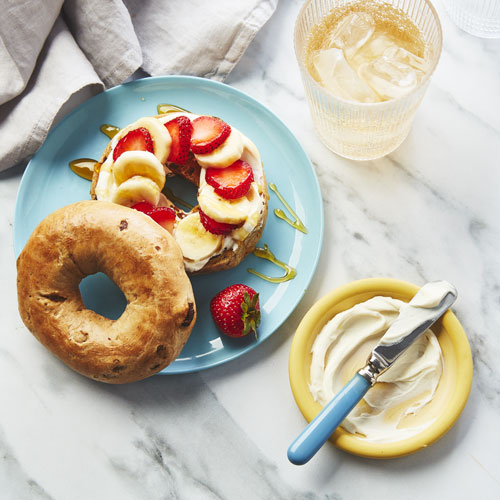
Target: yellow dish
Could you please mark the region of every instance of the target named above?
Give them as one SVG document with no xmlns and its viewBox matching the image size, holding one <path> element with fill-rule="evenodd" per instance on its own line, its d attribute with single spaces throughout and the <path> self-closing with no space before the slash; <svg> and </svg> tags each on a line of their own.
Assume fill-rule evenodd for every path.
<svg viewBox="0 0 500 500">
<path fill-rule="evenodd" d="M 473 370 L 470 346 L 464 330 L 455 315 L 449 310 L 432 328 L 440 344 L 444 360 L 444 372 L 433 400 L 422 409 L 423 418 L 434 418 L 433 422 L 421 432 L 405 440 L 384 443 L 367 441 L 363 436 L 352 434 L 339 427 L 330 438 L 331 442 L 342 450 L 361 456 L 373 458 L 392 458 L 411 454 L 432 444 L 446 433 L 453 425 L 463 410 L 470 392 Z M 293 339 L 289 359 L 289 375 L 291 387 L 297 405 L 309 423 L 322 409 L 321 405 L 314 401 L 308 387 L 312 344 L 324 325 L 335 315 L 377 295 L 388 296 L 408 302 L 419 289 L 416 285 L 399 280 L 383 278 L 371 278 L 348 283 L 332 291 L 319 300 L 306 314 L 299 325 Z"/>
</svg>

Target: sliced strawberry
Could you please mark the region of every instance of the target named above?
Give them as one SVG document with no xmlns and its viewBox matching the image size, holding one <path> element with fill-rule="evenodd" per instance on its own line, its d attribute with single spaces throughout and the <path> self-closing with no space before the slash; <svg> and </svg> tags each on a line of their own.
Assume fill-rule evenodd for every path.
<svg viewBox="0 0 500 500">
<path fill-rule="evenodd" d="M 234 199 L 242 197 L 247 193 L 254 178 L 252 168 L 248 163 L 241 160 L 238 160 L 229 166 L 224 168 L 207 168 L 205 174 L 205 179 L 208 184 L 212 186 L 217 194 L 226 199 Z"/>
<path fill-rule="evenodd" d="M 144 201 L 142 201 L 132 206 L 131 208 L 135 209 L 144 213 L 148 215 L 155 207 L 151 203 Z"/>
<path fill-rule="evenodd" d="M 136 204 L 131 207 L 132 208 L 142 212 L 149 216 L 159 224 L 165 229 L 172 233 L 175 221 L 176 216 L 175 209 L 168 207 L 156 207 L 148 202 L 143 201 Z"/>
<path fill-rule="evenodd" d="M 170 151 L 167 161 L 182 165 L 187 161 L 189 153 L 193 127 L 190 120 L 187 116 L 179 116 L 168 122 L 165 125 L 169 132 L 172 139 Z"/>
<path fill-rule="evenodd" d="M 153 143 L 150 133 L 146 128 L 143 127 L 136 129 L 129 132 L 119 140 L 113 152 L 113 160 L 116 161 L 121 154 L 127 151 L 143 151 L 154 152 Z"/>
<path fill-rule="evenodd" d="M 213 116 L 200 116 L 192 121 L 193 130 L 191 138 L 191 150 L 196 154 L 206 154 L 211 152 L 220 146 L 227 138 L 231 131 L 231 127 L 223 121 Z"/>
<path fill-rule="evenodd" d="M 176 215 L 175 210 L 169 207 L 156 207 L 148 215 L 165 229 L 172 233 L 173 231 Z"/>
<path fill-rule="evenodd" d="M 200 220 L 204 228 L 209 232 L 213 234 L 217 234 L 222 235 L 227 234 L 238 227 L 238 225 L 223 223 L 216 221 L 208 216 L 199 208 Z"/>
</svg>

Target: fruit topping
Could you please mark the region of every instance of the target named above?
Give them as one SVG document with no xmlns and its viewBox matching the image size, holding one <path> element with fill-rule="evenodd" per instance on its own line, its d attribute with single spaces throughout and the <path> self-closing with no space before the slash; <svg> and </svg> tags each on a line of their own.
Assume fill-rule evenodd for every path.
<svg viewBox="0 0 500 500">
<path fill-rule="evenodd" d="M 169 131 L 172 140 L 169 157 L 168 155 L 167 161 L 182 165 L 187 161 L 191 143 L 191 137 L 193 129 L 190 119 L 186 116 L 178 116 L 164 125 Z"/>
<path fill-rule="evenodd" d="M 226 168 L 241 158 L 245 146 L 242 134 L 237 129 L 232 128 L 231 132 L 225 141 L 216 149 L 209 153 L 203 154 L 194 154 L 197 162 L 201 167 L 207 168 L 211 167 L 216 168 Z"/>
<path fill-rule="evenodd" d="M 224 223 L 216 221 L 208 216 L 199 208 L 200 219 L 201 223 L 205 229 L 207 231 L 213 234 L 222 235 L 230 233 L 233 230 L 240 226 L 239 225 Z"/>
<path fill-rule="evenodd" d="M 246 195 L 254 179 L 251 166 L 246 161 L 238 160 L 231 165 L 223 169 L 215 168 L 210 168 L 206 169 L 205 178 L 206 182 L 213 187 L 216 193 L 220 196 L 226 199 L 236 199 Z"/>
<path fill-rule="evenodd" d="M 257 328 L 260 322 L 260 315 L 259 294 L 250 287 L 242 284 L 236 284 L 228 287 L 217 294 L 211 301 L 210 306 L 210 310 L 215 323 L 220 330 L 225 334 L 231 337 L 243 337 L 252 331 L 257 339 Z"/>
<path fill-rule="evenodd" d="M 171 233 L 173 232 L 174 225 L 176 216 L 175 209 L 168 207 L 155 207 L 148 202 L 142 201 L 132 206 L 132 208 L 142 212 L 149 216 L 156 222 Z"/>
<path fill-rule="evenodd" d="M 151 136 L 148 130 L 143 127 L 131 131 L 119 140 L 113 152 L 113 159 L 115 162 L 121 154 L 127 151 L 147 151 L 153 153 L 154 150 Z"/>
<path fill-rule="evenodd" d="M 134 176 L 143 176 L 152 180 L 162 189 L 165 183 L 165 170 L 163 166 L 153 153 L 145 151 L 127 151 L 122 153 L 118 159 L 114 163 L 112 172 L 117 185 L 119 185 Z"/>
<path fill-rule="evenodd" d="M 156 205 L 158 204 L 161 192 L 159 186 L 154 181 L 147 177 L 136 175 L 121 183 L 111 196 L 111 201 L 114 203 L 126 206 L 132 206 L 140 200 L 144 200 Z"/>
<path fill-rule="evenodd" d="M 137 203 L 130 208 L 140 211 L 148 215 L 155 207 L 150 203 L 146 201 L 142 201 L 138 203 Z"/>
<path fill-rule="evenodd" d="M 163 124 L 156 117 L 142 117 L 130 126 L 137 128 L 145 128 L 150 134 L 153 144 L 154 154 L 163 165 L 166 161 L 170 151 L 171 143 L 171 137 L 168 131 Z"/>
<path fill-rule="evenodd" d="M 240 198 L 229 200 L 223 198 L 215 192 L 214 188 L 205 182 L 200 188 L 198 195 L 198 200 L 201 210 L 209 217 L 217 221 L 236 225 L 240 225 L 246 222 L 256 211 L 260 212 L 260 207 L 261 203 L 257 188 L 256 183 L 252 183 L 249 190 L 246 195 Z"/>
<path fill-rule="evenodd" d="M 174 225 L 176 216 L 175 209 L 168 207 L 157 207 L 148 215 L 165 229 L 171 233 L 173 232 Z"/>
<path fill-rule="evenodd" d="M 193 261 L 202 261 L 209 258 L 221 250 L 223 239 L 221 235 L 212 234 L 205 229 L 201 223 L 199 212 L 192 212 L 187 216 L 179 220 L 175 228 L 175 238 L 181 249 L 183 255 L 185 259 Z"/>
<path fill-rule="evenodd" d="M 218 148 L 227 138 L 231 132 L 231 128 L 228 124 L 217 118 L 212 116 L 200 116 L 192 121 L 193 130 L 191 138 L 191 150 L 196 154 L 206 154 L 211 152 Z"/>
</svg>

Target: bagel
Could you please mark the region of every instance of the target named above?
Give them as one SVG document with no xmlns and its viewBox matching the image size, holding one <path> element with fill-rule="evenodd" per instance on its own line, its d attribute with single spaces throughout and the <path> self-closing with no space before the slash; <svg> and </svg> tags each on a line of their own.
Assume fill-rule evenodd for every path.
<svg viewBox="0 0 500 500">
<path fill-rule="evenodd" d="M 193 125 L 200 116 L 189 112 L 177 111 L 150 117 L 144 117 L 120 130 L 110 141 L 94 169 L 90 193 L 92 199 L 109 201 L 128 206 L 144 201 L 156 206 L 170 206 L 177 212 L 172 234 L 183 251 L 185 269 L 190 274 L 210 273 L 233 268 L 249 253 L 253 251 L 264 230 L 267 216 L 269 196 L 263 167 L 259 151 L 252 141 L 237 129 L 226 124 L 231 129 L 227 137 L 212 151 L 194 153 L 192 144 L 183 161 L 172 161 L 172 151 L 179 145 L 176 136 L 170 134 L 169 122 L 185 116 Z M 212 186 L 205 180 L 208 169 L 222 169 L 233 165 L 239 160 L 251 166 L 253 179 L 247 192 L 236 199 L 227 199 L 217 194 Z M 198 187 L 197 198 L 199 204 L 187 213 L 172 204 L 161 191 L 171 175 L 179 175 Z M 149 151 L 128 150 L 118 156 L 116 152 L 122 140 L 137 129 L 146 129 L 152 144 Z M 216 234 L 204 224 L 207 216 L 210 220 L 231 226 L 222 234 Z M 162 179 L 159 170 L 160 163 L 164 169 Z"/>
<path fill-rule="evenodd" d="M 191 284 L 184 270 L 182 253 L 172 236 L 148 216 L 138 211 L 109 202 L 85 200 L 62 208 L 47 216 L 35 229 L 17 260 L 17 285 L 19 310 L 23 322 L 39 341 L 72 369 L 95 380 L 115 384 L 131 382 L 145 378 L 163 369 L 177 357 L 188 338 L 196 320 L 196 307 Z M 128 301 L 121 317 L 113 321 L 85 308 L 78 285 L 83 277 L 102 271 L 120 288 Z"/>
</svg>

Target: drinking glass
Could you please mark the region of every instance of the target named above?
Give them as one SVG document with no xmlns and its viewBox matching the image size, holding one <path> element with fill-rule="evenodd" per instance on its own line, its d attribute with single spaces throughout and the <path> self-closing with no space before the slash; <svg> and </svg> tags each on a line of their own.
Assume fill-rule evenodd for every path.
<svg viewBox="0 0 500 500">
<path fill-rule="evenodd" d="M 444 3 L 449 15 L 458 27 L 471 34 L 479 37 L 488 38 L 500 38 L 500 0 L 445 0 Z"/>
<path fill-rule="evenodd" d="M 357 160 L 369 160 L 382 157 L 396 149 L 408 135 L 415 114 L 428 86 L 432 74 L 438 62 L 442 46 L 442 34 L 440 22 L 436 10 L 428 0 L 378 0 L 378 3 L 388 3 L 394 8 L 404 12 L 420 30 L 430 53 L 429 69 L 418 85 L 407 94 L 387 101 L 372 103 L 361 103 L 348 101 L 334 95 L 319 84 L 309 73 L 306 62 L 307 43 L 312 30 L 333 10 L 361 0 L 307 0 L 300 11 L 295 25 L 294 38 L 295 52 L 314 126 L 322 142 L 334 152 L 344 157 Z"/>
</svg>

